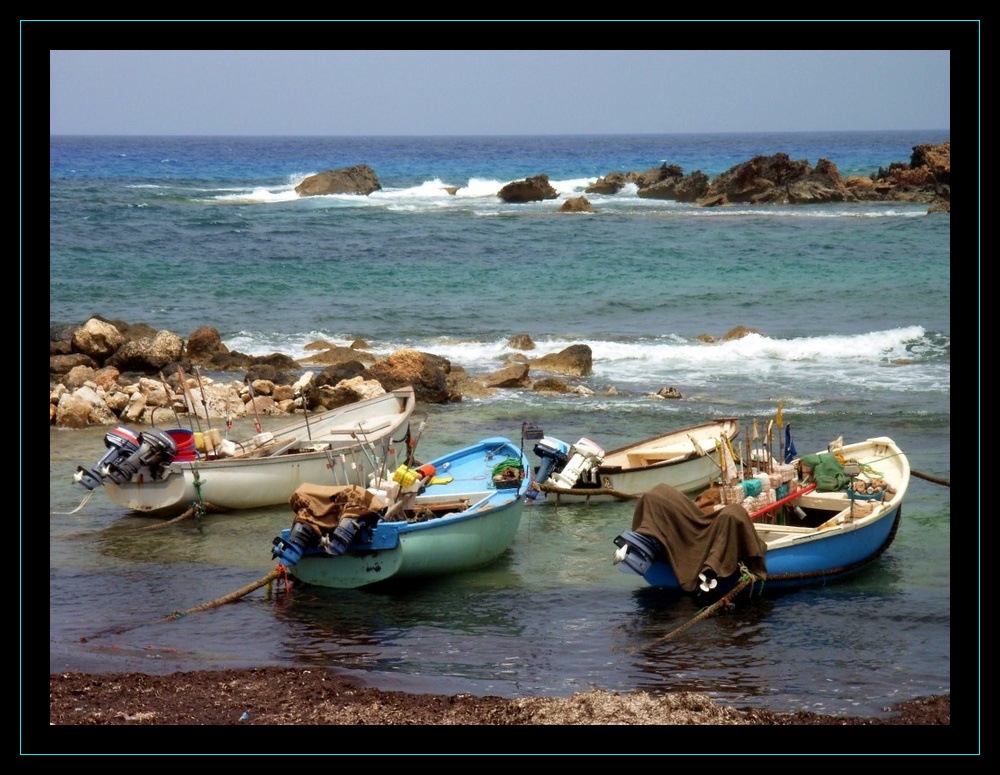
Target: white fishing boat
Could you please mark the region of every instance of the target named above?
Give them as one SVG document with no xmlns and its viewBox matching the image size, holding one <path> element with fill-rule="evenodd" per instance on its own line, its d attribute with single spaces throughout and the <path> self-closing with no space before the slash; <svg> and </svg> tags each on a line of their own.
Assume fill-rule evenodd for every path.
<svg viewBox="0 0 1000 775">
<path fill-rule="evenodd" d="M 195 507 L 223 511 L 255 508 L 287 503 L 292 493 L 303 483 L 356 484 L 366 487 L 369 475 L 405 459 L 409 432 L 409 423 L 416 401 L 413 388 L 408 386 L 316 415 L 308 415 L 291 424 L 239 441 L 222 440 L 218 431 L 206 433 L 199 445 L 191 428 L 151 429 L 137 433 L 119 426 L 105 436 L 106 454 L 90 469 L 78 467 L 73 480 L 91 492 L 101 485 L 110 500 L 123 508 L 155 516 L 171 516 Z"/>
<path fill-rule="evenodd" d="M 740 426 L 737 418 L 721 418 L 716 420 L 667 432 L 605 452 L 599 444 L 585 437 L 572 445 L 544 435 L 534 446 L 534 452 L 541 460 L 536 476 L 535 492 L 545 496 L 544 501 L 557 503 L 581 501 L 603 501 L 636 499 L 658 484 L 666 484 L 686 494 L 695 494 L 705 489 L 720 473 L 720 456 L 718 451 L 723 444 L 731 444 L 739 432 Z"/>
</svg>

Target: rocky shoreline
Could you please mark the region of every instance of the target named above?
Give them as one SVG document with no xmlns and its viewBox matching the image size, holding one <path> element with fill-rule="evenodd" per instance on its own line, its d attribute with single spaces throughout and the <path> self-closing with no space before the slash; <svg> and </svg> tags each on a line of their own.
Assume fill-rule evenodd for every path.
<svg viewBox="0 0 1000 775">
<path fill-rule="evenodd" d="M 50 425 L 73 428 L 122 423 L 157 426 L 179 420 L 183 416 L 194 419 L 232 419 L 253 416 L 324 412 L 406 386 L 413 386 L 418 403 L 458 403 L 466 397 L 485 397 L 500 389 L 525 389 L 555 393 L 594 393 L 582 380 L 592 373 L 592 351 L 586 344 L 571 345 L 560 352 L 532 358 L 527 354 L 536 347 L 528 334 L 513 335 L 507 342 L 511 354 L 500 368 L 488 374 L 470 375 L 464 368 L 439 355 L 407 349 L 398 350 L 383 358 L 376 358 L 362 339 L 345 346 L 321 340 L 307 346 L 316 353 L 298 361 L 281 352 L 257 357 L 229 350 L 214 327 L 201 327 L 185 339 L 172 332 L 95 316 L 82 324 L 50 329 Z M 677 388 L 666 386 L 649 397 L 657 399 L 682 398 Z M 723 340 L 744 336 L 757 330 L 738 326 L 725 335 Z M 231 380 L 218 376 L 229 372 L 242 376 Z M 215 378 L 201 373 L 203 369 L 216 374 Z M 706 343 L 715 338 L 703 335 Z"/>
</svg>

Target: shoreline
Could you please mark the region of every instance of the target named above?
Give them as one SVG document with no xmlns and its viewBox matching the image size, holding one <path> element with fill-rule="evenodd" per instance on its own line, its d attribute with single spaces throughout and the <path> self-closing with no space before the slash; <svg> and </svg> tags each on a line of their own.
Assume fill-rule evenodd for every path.
<svg viewBox="0 0 1000 775">
<path fill-rule="evenodd" d="M 152 675 L 134 672 L 99 674 L 68 672 L 50 674 L 50 725 L 359 725 L 652 725 L 731 725 L 770 726 L 793 725 L 920 725 L 951 726 L 951 694 L 915 699 L 894 705 L 886 717 L 832 716 L 799 711 L 785 713 L 720 705 L 706 695 L 678 691 L 655 696 L 644 692 L 623 693 L 593 690 L 562 698 L 478 696 L 467 694 L 423 694 L 374 688 L 327 668 L 258 667 Z"/>
</svg>

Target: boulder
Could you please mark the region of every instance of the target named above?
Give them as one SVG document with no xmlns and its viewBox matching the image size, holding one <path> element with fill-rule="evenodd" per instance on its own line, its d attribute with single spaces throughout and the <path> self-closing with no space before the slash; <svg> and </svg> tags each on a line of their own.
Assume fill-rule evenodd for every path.
<svg viewBox="0 0 1000 775">
<path fill-rule="evenodd" d="M 368 367 L 366 371 L 367 378 L 376 380 L 388 391 L 409 385 L 413 386 L 417 400 L 424 403 L 445 403 L 451 400 L 447 376 L 451 369 L 450 361 L 440 356 L 409 349 L 401 349 Z"/>
<path fill-rule="evenodd" d="M 558 353 L 552 353 L 530 361 L 531 367 L 537 370 L 553 372 L 573 376 L 586 376 L 592 374 L 592 350 L 588 345 L 582 344 L 571 345 Z"/>
<path fill-rule="evenodd" d="M 525 388 L 531 386 L 531 381 L 529 377 L 529 367 L 527 363 L 516 363 L 489 374 L 478 377 L 476 381 L 488 388 Z"/>
<path fill-rule="evenodd" d="M 558 197 L 558 193 L 551 185 L 547 175 L 542 174 L 521 180 L 509 183 L 501 188 L 497 195 L 501 199 L 508 203 L 521 203 L 554 199 Z"/>
<path fill-rule="evenodd" d="M 229 354 L 229 349 L 222 341 L 219 331 L 215 327 L 203 326 L 188 335 L 186 347 L 186 355 L 190 360 L 201 363 L 210 363 L 217 354 Z"/>
<path fill-rule="evenodd" d="M 125 341 L 125 337 L 116 326 L 109 322 L 96 318 L 92 318 L 74 331 L 71 339 L 73 351 L 86 354 L 98 362 L 102 362 L 119 348 Z"/>
<path fill-rule="evenodd" d="M 334 194 L 350 194 L 367 195 L 382 188 L 377 176 L 371 167 L 362 164 L 351 167 L 332 170 L 309 176 L 296 186 L 295 191 L 301 197 Z"/>
<path fill-rule="evenodd" d="M 184 343 L 180 336 L 162 329 L 153 336 L 145 336 L 127 341 L 106 360 L 105 365 L 113 366 L 121 371 L 137 371 L 147 374 L 154 374 L 168 365 L 179 361 L 184 351 Z"/>
<path fill-rule="evenodd" d="M 585 196 L 567 199 L 560 208 L 558 212 L 577 213 L 595 213 L 596 210 Z"/>
</svg>

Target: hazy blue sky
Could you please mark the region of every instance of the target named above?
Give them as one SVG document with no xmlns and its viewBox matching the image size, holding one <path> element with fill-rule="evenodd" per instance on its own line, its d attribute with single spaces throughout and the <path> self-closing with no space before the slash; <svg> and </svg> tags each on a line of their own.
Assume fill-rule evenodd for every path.
<svg viewBox="0 0 1000 775">
<path fill-rule="evenodd" d="M 50 50 L 50 134 L 350 135 L 470 135 L 950 129 L 950 50 L 825 50 Z"/>
</svg>

